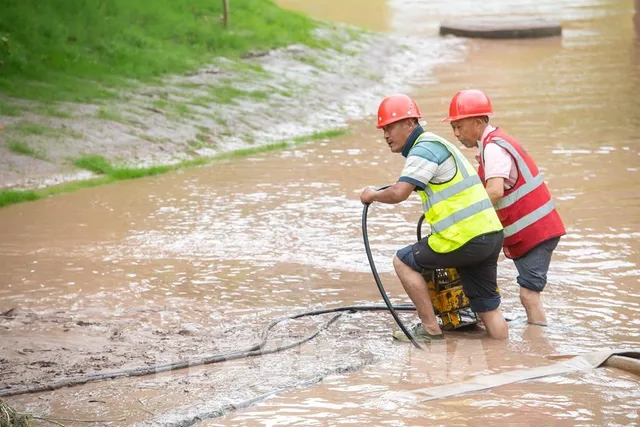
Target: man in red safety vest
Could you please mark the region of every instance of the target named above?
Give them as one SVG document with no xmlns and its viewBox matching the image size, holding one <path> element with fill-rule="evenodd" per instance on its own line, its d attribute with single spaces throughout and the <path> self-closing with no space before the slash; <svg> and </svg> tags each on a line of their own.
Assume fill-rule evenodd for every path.
<svg viewBox="0 0 640 427">
<path fill-rule="evenodd" d="M 479 164 L 478 173 L 504 227 L 504 237 L 503 250 L 506 257 L 513 259 L 518 272 L 517 282 L 520 286 L 520 300 L 525 309 L 529 324 L 546 325 L 546 317 L 540 295 L 547 282 L 547 275 L 552 254 L 560 239 L 566 232 L 549 191 L 535 162 L 516 139 L 502 130 L 489 124 L 489 117 L 493 116 L 492 104 L 486 94 L 478 90 L 464 90 L 454 94 L 449 107 L 449 116 L 442 120 L 451 123 L 454 134 L 465 147 L 479 149 Z"/>
</svg>

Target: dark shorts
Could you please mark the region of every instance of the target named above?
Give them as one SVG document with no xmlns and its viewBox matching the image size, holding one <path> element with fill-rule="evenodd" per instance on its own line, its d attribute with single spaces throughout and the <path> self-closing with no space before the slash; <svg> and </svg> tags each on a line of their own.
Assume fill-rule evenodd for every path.
<svg viewBox="0 0 640 427">
<path fill-rule="evenodd" d="M 533 291 L 540 292 L 543 290 L 547 282 L 547 275 L 552 255 L 560 240 L 560 236 L 544 241 L 532 249 L 523 256 L 513 260 L 519 274 L 516 280 L 520 286 Z"/>
<path fill-rule="evenodd" d="M 475 237 L 459 248 L 451 252 L 445 253 L 436 253 L 428 244 L 427 237 L 398 251 L 396 255 L 402 262 L 418 272 L 423 273 L 424 271 L 445 268 L 456 268 L 460 276 L 464 292 L 469 299 L 472 310 L 479 313 L 495 310 L 499 307 L 501 300 L 497 283 L 497 261 L 502 249 L 503 239 L 503 232 L 499 231 Z"/>
</svg>

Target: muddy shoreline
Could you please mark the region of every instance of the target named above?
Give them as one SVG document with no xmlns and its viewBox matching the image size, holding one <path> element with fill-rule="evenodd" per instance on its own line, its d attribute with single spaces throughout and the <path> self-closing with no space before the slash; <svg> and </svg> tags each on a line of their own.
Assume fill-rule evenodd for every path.
<svg viewBox="0 0 640 427">
<path fill-rule="evenodd" d="M 75 180 L 84 180 L 96 177 L 94 173 L 73 166 L 73 159 L 83 156 L 100 155 L 115 166 L 130 167 L 146 167 L 172 164 L 241 149 L 253 148 L 336 129 L 344 129 L 350 121 L 374 114 L 380 98 L 392 92 L 408 90 L 417 75 L 426 75 L 435 63 L 442 62 L 445 51 L 450 61 L 463 50 L 462 44 L 455 39 L 437 41 L 361 31 L 344 24 L 318 29 L 315 37 L 329 42 L 334 48 L 320 50 L 298 45 L 266 52 L 255 52 L 237 60 L 222 58 L 190 75 L 167 77 L 163 84 L 120 93 L 114 100 L 92 104 L 66 104 L 58 106 L 58 114 L 68 117 L 53 117 L 34 113 L 41 105 L 22 102 L 26 112 L 21 116 L 0 116 L 0 123 L 4 128 L 0 133 L 0 189 L 29 189 L 45 187 Z M 9 151 L 8 143 L 19 140 L 35 152 L 32 156 Z M 423 58 L 419 63 L 413 60 L 418 54 Z"/>
<path fill-rule="evenodd" d="M 318 338 L 286 352 L 228 361 L 168 372 L 98 381 L 33 394 L 29 393 L 1 398 L 22 411 L 35 414 L 49 413 L 59 399 L 77 401 L 72 419 L 113 420 L 110 425 L 171 426 L 192 425 L 202 420 L 222 417 L 228 413 L 257 403 L 275 394 L 315 384 L 330 376 L 345 375 L 394 356 L 394 345 L 381 354 L 378 348 L 381 340 L 389 340 L 382 332 L 387 317 L 374 314 L 346 315 Z M 232 354 L 260 341 L 260 334 L 270 319 L 257 320 L 254 315 L 240 316 L 221 323 L 186 325 L 181 322 L 158 322 L 159 326 L 153 328 L 141 323 L 153 310 L 139 310 L 128 319 L 87 322 L 60 312 L 42 314 L 17 309 L 0 315 L 0 322 L 4 331 L 14 330 L 17 334 L 3 334 L 3 351 L 0 360 L 0 394 L 52 386 L 64 381 L 182 361 L 193 362 L 213 354 Z M 266 349 L 286 345 L 308 335 L 330 319 L 331 314 L 314 318 L 288 322 L 272 331 Z M 31 328 L 47 331 L 48 338 L 34 341 L 29 337 Z M 374 330 L 364 335 L 367 323 Z M 206 319 L 206 313 L 200 312 L 200 320 Z M 331 337 L 343 337 L 337 344 Z"/>
</svg>

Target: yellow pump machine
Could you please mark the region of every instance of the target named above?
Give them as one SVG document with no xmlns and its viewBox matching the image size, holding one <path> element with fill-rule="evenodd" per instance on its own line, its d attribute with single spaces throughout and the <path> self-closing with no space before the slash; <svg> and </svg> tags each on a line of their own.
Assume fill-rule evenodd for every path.
<svg viewBox="0 0 640 427">
<path fill-rule="evenodd" d="M 436 315 L 439 319 L 443 330 L 453 330 L 458 328 L 478 324 L 478 319 L 477 314 L 471 311 L 469 300 L 463 291 L 461 280 L 455 267 L 428 271 L 422 274 L 428 285 L 429 295 Z M 421 230 L 425 215 L 421 215 L 417 227 L 417 241 L 421 240 L 422 236 Z"/>
</svg>

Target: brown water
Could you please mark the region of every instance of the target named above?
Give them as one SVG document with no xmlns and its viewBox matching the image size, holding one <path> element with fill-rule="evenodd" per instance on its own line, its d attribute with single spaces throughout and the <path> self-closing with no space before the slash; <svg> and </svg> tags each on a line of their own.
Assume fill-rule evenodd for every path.
<svg viewBox="0 0 640 427">
<path fill-rule="evenodd" d="M 435 75 L 411 90 L 432 130 L 452 140 L 451 130 L 438 120 L 445 115 L 450 97 L 459 89 L 479 86 L 491 95 L 497 115 L 495 122 L 520 139 L 541 166 L 569 232 L 556 251 L 544 296 L 550 328 L 525 327 L 512 262 L 503 259 L 498 268 L 505 313 L 512 318 L 508 343 L 488 342 L 475 335 L 451 334 L 446 343 L 421 352 L 391 340 L 392 318 L 386 313 L 346 315 L 311 343 L 290 352 L 146 378 L 119 380 L 12 399 L 16 404 L 64 418 L 125 420 L 110 425 L 130 425 L 138 421 L 169 422 L 201 414 L 223 402 L 236 403 L 258 395 L 292 387 L 344 367 L 355 371 L 325 378 L 323 382 L 283 392 L 263 402 L 200 425 L 368 424 L 375 425 L 464 425 L 478 421 L 516 425 L 638 425 L 640 386 L 635 377 L 609 368 L 512 385 L 434 403 L 416 404 L 407 392 L 429 386 L 454 383 L 476 375 L 549 364 L 548 354 L 640 346 L 640 272 L 638 255 L 640 231 L 640 139 L 640 42 L 630 3 L 618 1 L 511 2 L 484 2 L 486 15 L 503 13 L 560 18 L 565 26 L 563 38 L 531 41 L 464 41 L 464 62 L 437 67 Z M 0 363 L 4 378 L 52 378 L 60 367 L 71 374 L 85 370 L 132 366 L 247 347 L 273 317 L 317 307 L 380 302 L 361 241 L 359 193 L 363 186 L 393 183 L 402 167 L 402 157 L 389 154 L 371 120 L 353 123 L 350 136 L 222 164 L 82 191 L 0 210 L 0 309 L 19 307 L 26 313 L 0 325 L 0 358 L 15 359 L 21 348 L 27 361 L 22 368 Z M 476 2 L 382 2 L 306 0 L 281 0 L 281 4 L 323 17 L 406 35 L 437 39 L 437 23 L 444 17 L 477 14 Z M 413 198 L 401 206 L 374 205 L 370 210 L 369 234 L 382 279 L 395 302 L 407 301 L 389 263 L 395 250 L 412 241 L 421 204 Z M 307 334 L 329 317 L 288 323 L 275 333 L 279 343 Z M 51 358 L 57 365 L 43 369 Z"/>
</svg>

